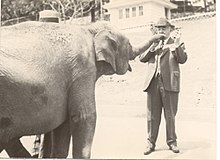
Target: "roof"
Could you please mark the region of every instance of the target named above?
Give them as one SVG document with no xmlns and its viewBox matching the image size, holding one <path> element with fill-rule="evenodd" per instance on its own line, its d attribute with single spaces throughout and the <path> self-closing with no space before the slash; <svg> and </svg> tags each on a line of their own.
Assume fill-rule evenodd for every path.
<svg viewBox="0 0 220 160">
<path fill-rule="evenodd" d="M 172 3 L 168 0 L 125 0 L 127 1 L 123 0 L 111 0 L 110 3 L 107 4 L 103 6 L 104 8 L 111 9 L 116 8 L 125 7 L 129 6 L 134 5 L 142 4 L 150 2 L 156 3 L 164 6 L 170 9 L 178 8 L 176 7 L 178 6 Z"/>
</svg>

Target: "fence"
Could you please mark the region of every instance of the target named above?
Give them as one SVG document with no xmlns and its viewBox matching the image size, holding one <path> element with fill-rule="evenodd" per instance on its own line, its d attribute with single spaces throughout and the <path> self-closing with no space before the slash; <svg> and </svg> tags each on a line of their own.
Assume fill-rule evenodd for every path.
<svg viewBox="0 0 220 160">
<path fill-rule="evenodd" d="M 202 13 L 198 14 L 189 16 L 178 18 L 172 19 L 171 22 L 173 23 L 181 21 L 186 21 L 197 20 L 209 18 L 216 16 L 216 11 L 212 12 Z M 127 31 L 131 30 L 133 31 L 138 29 L 142 29 L 150 26 L 148 25 L 150 24 L 145 24 L 147 25 L 144 25 L 132 27 L 124 28 L 120 30 Z"/>
<path fill-rule="evenodd" d="M 24 17 L 20 17 L 12 19 L 11 19 L 4 21 L 1 22 L 1 26 L 6 26 L 15 24 L 27 21 L 34 21 L 38 20 L 38 16 L 26 16 Z"/>
<path fill-rule="evenodd" d="M 209 18 L 216 16 L 216 12 L 215 11 L 213 12 L 202 13 L 198 14 L 189 16 L 173 19 L 172 18 L 171 22 L 183 21 L 198 20 L 202 19 Z"/>
</svg>

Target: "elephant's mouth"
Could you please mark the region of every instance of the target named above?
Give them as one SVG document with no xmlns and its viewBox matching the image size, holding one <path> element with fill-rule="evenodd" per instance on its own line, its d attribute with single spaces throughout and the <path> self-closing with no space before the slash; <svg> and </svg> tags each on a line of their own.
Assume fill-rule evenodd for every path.
<svg viewBox="0 0 220 160">
<path fill-rule="evenodd" d="M 129 63 L 128 65 L 128 71 L 130 71 L 131 73 L 132 69 L 130 65 Z"/>
</svg>

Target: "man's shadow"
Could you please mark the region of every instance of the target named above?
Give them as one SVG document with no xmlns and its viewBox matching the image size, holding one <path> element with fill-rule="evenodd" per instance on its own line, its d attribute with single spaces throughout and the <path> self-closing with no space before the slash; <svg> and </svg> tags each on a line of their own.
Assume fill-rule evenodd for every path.
<svg viewBox="0 0 220 160">
<path fill-rule="evenodd" d="M 211 147 L 211 142 L 199 141 L 182 141 L 184 142 L 180 142 L 179 141 L 178 146 L 180 150 L 180 153 L 173 153 L 169 148 L 167 145 L 160 146 L 156 147 L 154 153 L 159 154 L 159 152 L 164 153 L 164 151 L 170 152 L 170 155 L 168 152 L 166 158 L 169 159 L 174 159 L 184 154 L 188 154 L 186 153 L 190 152 L 194 150 L 201 149 L 207 149 Z"/>
</svg>

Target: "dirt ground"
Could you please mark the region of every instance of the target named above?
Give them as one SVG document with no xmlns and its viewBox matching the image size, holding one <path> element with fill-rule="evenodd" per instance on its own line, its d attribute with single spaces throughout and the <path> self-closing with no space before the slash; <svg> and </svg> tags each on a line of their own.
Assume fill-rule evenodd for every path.
<svg viewBox="0 0 220 160">
<path fill-rule="evenodd" d="M 164 119 L 160 129 L 159 138 L 157 143 L 156 152 L 144 157 L 143 154 L 144 148 L 146 144 L 146 94 L 142 92 L 143 83 L 145 79 L 145 64 L 139 62 L 138 58 L 131 63 L 133 71 L 123 76 L 118 76 L 104 77 L 100 79 L 100 83 L 97 88 L 97 103 L 100 115 L 112 117 L 105 121 L 113 122 L 116 119 L 115 126 L 119 127 L 110 131 L 107 135 L 111 135 L 111 147 L 106 146 L 104 138 L 102 142 L 103 146 L 101 149 L 108 148 L 104 154 L 99 153 L 100 149 L 94 152 L 94 158 L 132 158 L 137 159 L 141 158 L 172 159 L 215 159 L 216 153 L 216 37 L 215 18 L 181 22 L 175 24 L 181 27 L 182 38 L 186 45 L 188 56 L 188 60 L 185 64 L 181 65 L 181 88 L 178 113 L 176 122 L 177 128 L 178 143 L 181 153 L 179 154 L 173 154 L 166 145 Z M 136 32 L 134 33 L 126 33 L 133 44 L 137 44 L 145 40 L 149 33 L 147 32 Z M 101 122 L 106 128 L 103 130 L 107 130 L 109 127 Z M 113 119 L 113 113 L 117 118 Z M 111 149 L 113 152 L 109 153 Z"/>
<path fill-rule="evenodd" d="M 165 130 L 164 119 L 163 117 L 155 152 L 147 156 L 143 155 L 145 149 L 147 133 L 146 128 L 146 94 L 142 92 L 142 88 L 145 77 L 145 64 L 140 63 L 137 57 L 131 64 L 133 71 L 121 76 L 116 75 L 110 76 L 104 76 L 99 79 L 97 83 L 96 93 L 97 109 L 98 115 L 96 131 L 92 151 L 92 158 L 99 159 L 178 159 L 216 159 L 216 30 L 215 25 L 216 21 L 215 17 L 207 19 L 181 22 L 175 24 L 181 26 L 182 38 L 185 42 L 188 55 L 188 60 L 185 64 L 181 65 L 181 91 L 180 95 L 179 108 L 176 121 L 177 129 L 178 143 L 181 153 L 175 154 L 168 150 L 165 139 Z M 148 31 L 133 32 L 124 31 L 134 45 L 146 40 L 149 35 Z M 26 137 L 21 139 L 27 148 L 31 150 L 33 141 L 33 137 Z M 7 157 L 7 153 L 1 152 L 0 157 Z M 71 149 L 68 157 L 71 158 Z"/>
</svg>

